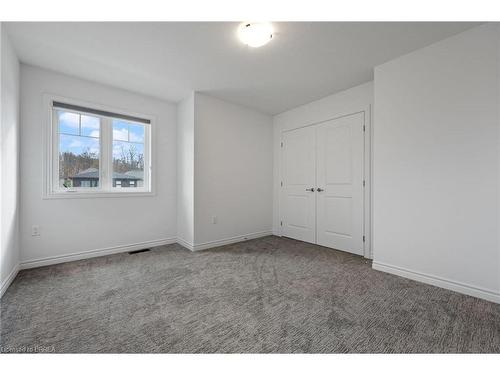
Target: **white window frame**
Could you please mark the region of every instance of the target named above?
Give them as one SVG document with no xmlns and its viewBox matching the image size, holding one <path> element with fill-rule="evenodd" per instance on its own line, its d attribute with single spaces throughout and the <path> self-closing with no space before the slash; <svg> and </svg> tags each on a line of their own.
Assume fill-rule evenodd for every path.
<svg viewBox="0 0 500 375">
<path fill-rule="evenodd" d="M 47 121 L 43 140 L 46 151 L 44 161 L 44 199 L 73 198 L 125 197 L 130 196 L 154 196 L 155 192 L 154 143 L 155 117 L 149 115 L 78 100 L 49 94 L 44 94 L 44 106 L 47 110 Z M 103 116 L 79 111 L 66 110 L 64 111 L 72 112 L 101 118 L 100 125 L 99 186 L 91 188 L 87 187 L 80 187 L 64 188 L 59 186 L 59 145 L 58 122 L 53 105 L 53 101 L 134 117 L 150 120 L 150 124 L 144 124 L 145 129 L 144 140 L 144 186 L 132 188 L 113 188 L 112 183 L 113 164 L 112 159 L 112 146 L 113 140 L 112 117 Z"/>
</svg>

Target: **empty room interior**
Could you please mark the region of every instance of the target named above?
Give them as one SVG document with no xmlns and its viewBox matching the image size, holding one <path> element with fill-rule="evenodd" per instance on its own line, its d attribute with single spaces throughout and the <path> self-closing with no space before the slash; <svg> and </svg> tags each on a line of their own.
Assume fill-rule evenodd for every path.
<svg viewBox="0 0 500 375">
<path fill-rule="evenodd" d="M 1 22 L 1 278 L 0 352 L 4 353 L 500 353 L 500 24 L 479 22 Z"/>
</svg>

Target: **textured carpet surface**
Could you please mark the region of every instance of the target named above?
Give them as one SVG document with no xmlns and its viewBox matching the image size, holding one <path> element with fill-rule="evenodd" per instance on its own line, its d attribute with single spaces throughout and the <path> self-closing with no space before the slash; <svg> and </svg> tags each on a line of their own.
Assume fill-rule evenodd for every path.
<svg viewBox="0 0 500 375">
<path fill-rule="evenodd" d="M 105 352 L 328 352 L 500 352 L 500 305 L 372 270 L 368 261 L 357 256 L 297 241 L 275 237 L 267 237 L 194 253 L 176 245 L 164 246 L 139 254 L 120 254 L 21 271 L 1 300 L 1 331 L 0 344 L 3 351 Z"/>
</svg>

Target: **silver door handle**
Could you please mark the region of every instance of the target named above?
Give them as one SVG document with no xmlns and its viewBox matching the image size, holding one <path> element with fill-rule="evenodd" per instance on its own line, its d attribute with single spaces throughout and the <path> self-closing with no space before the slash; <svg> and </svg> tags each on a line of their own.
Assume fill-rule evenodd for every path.
<svg viewBox="0 0 500 375">
<path fill-rule="evenodd" d="M 306 191 L 314 192 L 316 190 L 313 188 L 308 188 L 310 189 L 306 189 Z"/>
<path fill-rule="evenodd" d="M 318 188 L 317 187 L 317 191 L 320 192 L 324 191 L 324 189 Z"/>
</svg>

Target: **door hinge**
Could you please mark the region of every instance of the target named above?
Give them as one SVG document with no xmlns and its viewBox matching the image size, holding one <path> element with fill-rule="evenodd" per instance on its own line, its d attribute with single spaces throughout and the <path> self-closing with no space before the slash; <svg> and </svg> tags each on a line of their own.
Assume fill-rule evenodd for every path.
<svg viewBox="0 0 500 375">
<path fill-rule="evenodd" d="M 363 180 L 363 187 L 365 187 L 365 180 Z"/>
<path fill-rule="evenodd" d="M 283 186 L 283 182 L 282 180 L 280 184 L 281 186 L 282 188 Z"/>
<path fill-rule="evenodd" d="M 365 242 L 365 236 L 363 234 L 363 242 Z"/>
<path fill-rule="evenodd" d="M 281 227 L 283 223 L 284 222 L 280 221 L 280 225 Z"/>
<path fill-rule="evenodd" d="M 363 130 L 365 133 L 366 129 L 365 125 L 363 125 L 363 126 Z"/>
<path fill-rule="evenodd" d="M 285 143 L 281 142 L 281 146 L 283 149 L 284 144 Z"/>
</svg>

